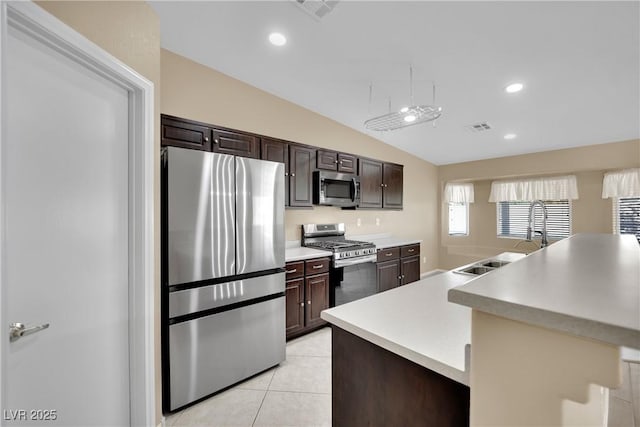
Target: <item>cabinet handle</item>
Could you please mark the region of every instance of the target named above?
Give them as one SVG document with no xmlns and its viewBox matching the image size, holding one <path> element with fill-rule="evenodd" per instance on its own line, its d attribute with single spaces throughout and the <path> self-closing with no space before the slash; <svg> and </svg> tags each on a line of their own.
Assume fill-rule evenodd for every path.
<svg viewBox="0 0 640 427">
<path fill-rule="evenodd" d="M 383 187 L 384 187 L 384 184 L 382 182 L 380 186 Z"/>
<path fill-rule="evenodd" d="M 393 253 L 391 252 L 387 253 L 384 255 L 388 257 L 393 255 Z"/>
<path fill-rule="evenodd" d="M 325 280 L 321 279 L 320 280 L 310 281 L 309 284 L 312 285 L 317 283 L 321 283 Z"/>
<path fill-rule="evenodd" d="M 340 162 L 337 160 L 335 160 L 334 163 L 337 164 Z"/>
<path fill-rule="evenodd" d="M 308 300 L 307 303 L 309 305 L 311 305 L 311 300 Z"/>
<path fill-rule="evenodd" d="M 294 273 L 298 270 L 297 269 L 293 269 L 291 270 L 286 270 L 287 275 L 288 274 Z"/>
<path fill-rule="evenodd" d="M 291 173 L 290 175 L 291 177 L 295 177 L 295 173 Z"/>
<path fill-rule="evenodd" d="M 415 249 L 409 249 L 408 252 L 410 252 L 410 253 L 415 251 Z"/>
<path fill-rule="evenodd" d="M 216 144 L 220 143 L 219 142 L 219 141 L 216 137 L 213 142 Z"/>
<path fill-rule="evenodd" d="M 204 140 L 206 142 L 210 141 L 209 140 L 209 137 L 206 137 L 205 135 Z"/>
<path fill-rule="evenodd" d="M 304 305 L 304 302 L 301 302 L 300 305 L 302 307 L 304 307 L 305 303 Z"/>
<path fill-rule="evenodd" d="M 323 265 L 322 264 L 318 265 L 312 266 L 313 269 L 319 269 L 323 267 Z"/>
<path fill-rule="evenodd" d="M 285 177 L 290 175 L 289 174 L 288 172 L 285 172 Z"/>
</svg>

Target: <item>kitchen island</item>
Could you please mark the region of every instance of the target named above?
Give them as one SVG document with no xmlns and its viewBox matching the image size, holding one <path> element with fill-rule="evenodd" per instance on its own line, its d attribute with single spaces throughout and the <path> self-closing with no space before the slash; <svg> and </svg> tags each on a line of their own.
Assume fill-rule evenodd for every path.
<svg viewBox="0 0 640 427">
<path fill-rule="evenodd" d="M 640 348 L 640 247 L 633 236 L 583 234 L 570 237 L 527 256 L 515 255 L 505 267 L 474 278 L 448 271 L 408 285 L 325 311 L 321 316 L 333 326 L 333 425 L 555 425 L 602 425 L 606 419 L 608 388 L 618 388 L 621 383 L 621 347 Z"/>
<path fill-rule="evenodd" d="M 621 346 L 640 349 L 640 246 L 633 235 L 579 234 L 563 240 L 530 255 L 523 260 L 449 291 L 449 300 L 472 308 L 472 343 L 470 375 L 472 425 L 602 425 L 606 417 L 606 388 L 619 388 L 621 379 Z"/>
<path fill-rule="evenodd" d="M 333 325 L 332 355 L 333 383 L 333 425 L 467 425 L 469 417 L 469 345 L 471 337 L 471 312 L 469 308 L 447 302 L 447 291 L 470 281 L 474 276 L 445 272 L 372 296 L 324 311 L 321 317 Z M 525 255 L 506 253 L 494 258 L 514 262 Z"/>
</svg>

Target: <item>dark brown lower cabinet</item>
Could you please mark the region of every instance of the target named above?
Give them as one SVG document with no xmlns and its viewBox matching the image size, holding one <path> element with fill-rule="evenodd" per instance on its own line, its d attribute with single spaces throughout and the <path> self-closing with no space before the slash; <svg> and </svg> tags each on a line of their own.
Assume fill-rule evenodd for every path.
<svg viewBox="0 0 640 427">
<path fill-rule="evenodd" d="M 320 316 L 321 311 L 327 309 L 329 306 L 329 273 L 322 274 L 305 278 L 305 296 L 307 300 L 305 320 L 306 326 L 308 328 L 312 328 L 326 323 Z"/>
<path fill-rule="evenodd" d="M 286 289 L 285 293 L 286 297 L 286 334 L 288 335 L 297 333 L 304 329 L 305 323 L 305 304 L 304 295 L 305 285 L 303 277 L 298 279 L 290 280 L 286 282 Z"/>
<path fill-rule="evenodd" d="M 403 258 L 400 259 L 400 275 L 401 277 L 400 284 L 403 285 L 417 281 L 420 279 L 420 256 L 413 256 L 415 257 Z"/>
<path fill-rule="evenodd" d="M 378 262 L 376 266 L 377 270 L 378 292 L 381 292 L 397 287 L 399 284 L 400 269 L 399 262 L 396 258 L 396 260 L 387 261 L 383 262 Z"/>
<path fill-rule="evenodd" d="M 470 398 L 469 387 L 441 375 L 339 328 L 332 325 L 332 427 L 370 426 L 430 426 L 465 427 L 469 425 L 469 414 Z"/>
<path fill-rule="evenodd" d="M 377 271 L 377 282 L 378 292 L 382 292 L 396 287 L 414 282 L 420 279 L 420 244 L 388 248 L 377 251 L 378 261 L 376 265 Z"/>
<path fill-rule="evenodd" d="M 329 295 L 330 287 L 329 274 L 330 258 L 324 257 L 304 261 L 286 262 L 286 335 L 287 339 L 306 333 L 326 324 L 321 317 L 321 312 L 329 307 Z"/>
</svg>

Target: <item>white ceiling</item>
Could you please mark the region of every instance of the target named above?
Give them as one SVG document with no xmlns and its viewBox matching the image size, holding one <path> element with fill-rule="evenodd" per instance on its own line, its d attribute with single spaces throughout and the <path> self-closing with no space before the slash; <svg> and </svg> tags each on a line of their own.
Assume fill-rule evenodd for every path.
<svg viewBox="0 0 640 427">
<path fill-rule="evenodd" d="M 640 2 L 513 2 L 342 1 L 320 21 L 314 20 L 291 0 L 281 1 L 151 2 L 161 20 L 161 46 L 367 134 L 437 165 L 640 138 Z M 388 97 L 394 110 L 409 103 L 409 64 L 413 66 L 415 104 L 432 104 L 431 81 L 436 81 L 436 103 L 444 108 L 435 128 L 429 123 L 385 133 L 367 132 L 362 124 L 366 119 L 388 112 Z M 282 49 L 268 44 L 267 35 L 274 30 L 285 34 L 289 41 Z M 489 122 L 493 130 L 472 134 L 464 126 L 483 121 Z M 502 88 L 514 81 L 522 81 L 526 88 L 518 94 L 506 94 Z M 506 133 L 517 133 L 517 138 L 509 141 L 502 139 Z M 373 83 L 373 101 L 369 102 L 369 83 Z"/>
</svg>

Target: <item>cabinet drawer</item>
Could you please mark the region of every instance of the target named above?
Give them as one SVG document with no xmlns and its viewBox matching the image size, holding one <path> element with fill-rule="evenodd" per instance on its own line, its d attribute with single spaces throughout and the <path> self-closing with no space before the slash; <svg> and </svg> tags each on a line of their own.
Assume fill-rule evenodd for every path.
<svg viewBox="0 0 640 427">
<path fill-rule="evenodd" d="M 296 261 L 294 262 L 290 262 L 286 263 L 286 280 L 302 277 L 304 276 L 304 261 Z"/>
<path fill-rule="evenodd" d="M 320 258 L 316 259 L 305 261 L 305 267 L 306 275 L 309 276 L 317 274 L 324 273 L 329 271 L 330 258 Z"/>
<path fill-rule="evenodd" d="M 416 256 L 420 254 L 420 247 L 419 243 L 414 245 L 401 246 L 401 255 L 399 256 L 403 257 Z"/>
<path fill-rule="evenodd" d="M 398 247 L 392 247 L 390 248 L 389 248 L 378 250 L 377 255 L 377 262 L 382 262 L 390 260 L 397 259 L 400 257 L 400 248 Z"/>
</svg>

